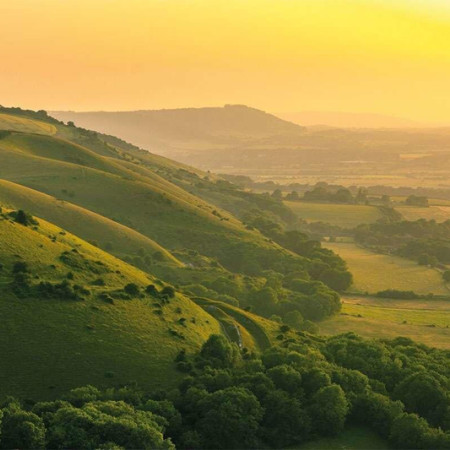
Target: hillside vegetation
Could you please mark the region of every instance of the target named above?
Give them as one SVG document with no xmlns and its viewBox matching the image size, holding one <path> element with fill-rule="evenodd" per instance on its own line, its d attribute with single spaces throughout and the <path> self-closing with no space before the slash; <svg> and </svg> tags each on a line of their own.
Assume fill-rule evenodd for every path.
<svg viewBox="0 0 450 450">
<path fill-rule="evenodd" d="M 213 333 L 220 330 L 215 319 L 182 295 L 177 295 L 164 305 L 161 299 L 145 293 L 145 288 L 152 283 L 161 291 L 161 282 L 38 217 L 27 226 L 17 222 L 11 212 L 4 210 L 0 218 L 0 306 L 2 321 L 0 336 L 0 350 L 4 368 L 1 373 L 0 396 L 15 394 L 21 397 L 48 398 L 84 383 L 94 383 L 100 386 L 105 386 L 136 381 L 144 385 L 170 386 L 177 378 L 171 363 L 181 348 L 196 349 Z M 129 293 L 126 287 L 131 283 L 139 289 Z M 187 320 L 184 325 L 178 321 L 183 317 Z"/>
</svg>

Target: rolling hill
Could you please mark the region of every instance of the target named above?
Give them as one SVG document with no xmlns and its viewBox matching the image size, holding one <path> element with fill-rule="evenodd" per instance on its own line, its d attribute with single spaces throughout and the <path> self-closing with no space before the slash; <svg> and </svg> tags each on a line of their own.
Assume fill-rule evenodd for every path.
<svg viewBox="0 0 450 450">
<path fill-rule="evenodd" d="M 0 350 L 3 368 L 0 373 L 0 396 L 13 394 L 21 397 L 50 398 L 76 386 L 90 383 L 105 386 L 136 381 L 145 386 L 169 386 L 179 378 L 172 362 L 181 348 L 195 350 L 212 334 L 220 331 L 218 322 L 189 299 L 178 294 L 166 304 L 156 297 L 145 293 L 144 288 L 153 283 L 161 291 L 161 282 L 58 227 L 39 218 L 36 223 L 26 226 L 14 220 L 10 210 L 3 209 L 0 219 L 0 312 L 2 319 L 0 335 Z M 124 289 L 130 282 L 139 287 L 140 293 L 126 294 Z"/>
<path fill-rule="evenodd" d="M 4 179 L 69 202 L 108 218 L 135 230 L 168 249 L 190 247 L 208 256 L 216 257 L 227 267 L 240 270 L 246 263 L 246 255 L 259 254 L 269 263 L 270 255 L 285 259 L 295 259 L 293 255 L 267 240 L 257 232 L 246 230 L 242 223 L 226 212 L 204 201 L 172 183 L 137 161 L 120 160 L 99 155 L 84 147 L 53 137 L 24 133 L 11 132 L 0 139 L 0 178 Z M 230 247 L 243 250 L 230 252 Z M 300 265 L 301 259 L 297 258 Z"/>
<path fill-rule="evenodd" d="M 241 105 L 227 105 L 223 107 L 197 108 L 119 112 L 51 112 L 52 116 L 64 121 L 72 121 L 78 126 L 95 130 L 99 132 L 118 136 L 141 147 L 162 152 L 168 149 L 197 149 L 220 148 L 257 141 L 284 135 L 296 135 L 302 133 L 303 128 L 257 109 Z"/>
</svg>

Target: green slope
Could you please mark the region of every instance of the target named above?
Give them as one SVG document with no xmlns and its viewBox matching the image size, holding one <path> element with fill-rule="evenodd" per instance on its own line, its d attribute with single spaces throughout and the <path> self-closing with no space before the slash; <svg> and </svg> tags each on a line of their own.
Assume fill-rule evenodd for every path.
<svg viewBox="0 0 450 450">
<path fill-rule="evenodd" d="M 135 381 L 150 388 L 170 386 L 179 376 L 174 370 L 173 359 L 181 348 L 191 351 L 197 349 L 210 334 L 220 332 L 217 321 L 187 298 L 179 294 L 161 309 L 154 304 L 160 301 L 148 295 L 120 298 L 124 286 L 131 282 L 143 287 L 155 281 L 148 275 L 53 225 L 40 219 L 38 227 L 26 227 L 12 221 L 5 211 L 0 217 L 0 314 L 2 321 L 0 332 L 0 353 L 2 357 L 2 368 L 0 372 L 0 397 L 6 394 L 39 398 L 52 397 L 75 386 L 91 383 L 102 386 Z M 69 271 L 73 274 L 69 282 L 82 286 L 90 291 L 81 301 L 63 298 L 49 298 L 36 292 L 36 286 L 42 281 L 59 283 L 66 279 Z M 25 295 L 19 295 L 13 288 L 13 267 L 16 262 L 27 262 L 32 286 Z M 104 301 L 98 295 L 107 291 L 114 299 L 113 304 Z M 186 320 L 185 325 L 178 322 L 183 316 Z M 163 312 L 155 315 L 155 309 Z"/>
<path fill-rule="evenodd" d="M 26 132 L 37 133 L 47 135 L 54 135 L 57 131 L 56 127 L 52 124 L 47 123 L 39 120 L 27 118 L 9 114 L 0 113 L 0 130 L 8 130 Z"/>
<path fill-rule="evenodd" d="M 51 222 L 89 241 L 95 241 L 101 247 L 118 256 L 129 255 L 142 251 L 150 255 L 159 252 L 164 256 L 164 261 L 181 267 L 182 263 L 154 241 L 130 228 L 64 200 L 60 200 L 32 189 L 4 180 L 0 180 L 0 203 L 16 209 L 23 209 L 35 215 L 45 218 Z"/>
<path fill-rule="evenodd" d="M 0 177 L 70 202 L 130 227 L 154 240 L 167 249 L 192 248 L 203 254 L 217 258 L 230 269 L 244 271 L 255 270 L 252 266 L 257 265 L 261 268 L 270 268 L 276 260 L 281 264 L 303 264 L 302 258 L 295 256 L 263 237 L 259 232 L 246 230 L 244 226 L 229 214 L 191 194 L 146 168 L 134 163 L 131 171 L 129 163 L 100 156 L 84 148 L 54 138 L 27 134 L 12 133 L 0 140 Z"/>
</svg>

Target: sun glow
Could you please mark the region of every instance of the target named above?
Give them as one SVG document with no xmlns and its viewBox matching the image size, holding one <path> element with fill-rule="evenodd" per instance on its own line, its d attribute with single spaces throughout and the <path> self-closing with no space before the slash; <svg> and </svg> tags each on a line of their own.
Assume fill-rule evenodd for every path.
<svg viewBox="0 0 450 450">
<path fill-rule="evenodd" d="M 403 115 L 413 118 L 445 121 L 450 118 L 450 103 L 448 99 L 448 81 L 450 73 L 450 9 L 446 1 L 393 0 L 205 0 L 14 0 L 0 4 L 0 49 L 3 61 L 0 71 L 0 103 L 36 108 L 63 109 L 123 109 L 218 105 L 226 103 L 244 103 L 274 111 L 311 109 L 316 110 L 366 111 Z"/>
</svg>

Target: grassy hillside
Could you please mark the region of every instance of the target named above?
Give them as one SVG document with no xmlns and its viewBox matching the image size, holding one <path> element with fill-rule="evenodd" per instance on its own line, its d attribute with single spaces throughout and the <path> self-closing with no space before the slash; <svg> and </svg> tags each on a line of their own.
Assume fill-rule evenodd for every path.
<svg viewBox="0 0 450 450">
<path fill-rule="evenodd" d="M 189 247 L 209 256 L 217 257 L 223 264 L 235 269 L 243 269 L 249 260 L 259 253 L 261 265 L 269 266 L 274 258 L 294 258 L 278 246 L 269 242 L 257 232 L 246 230 L 242 224 L 231 216 L 196 197 L 143 166 L 139 167 L 134 163 L 131 171 L 129 164 L 100 156 L 84 148 L 56 140 L 47 145 L 43 145 L 43 137 L 35 135 L 19 135 L 13 133 L 0 140 L 0 177 L 59 198 L 63 199 L 132 228 L 169 249 Z M 67 150 L 70 154 L 71 161 L 67 161 L 63 154 Z"/>
<path fill-rule="evenodd" d="M 23 397 L 51 397 L 72 387 L 90 383 L 103 386 L 136 381 L 145 386 L 168 386 L 179 378 L 173 368 L 173 359 L 182 347 L 191 352 L 197 349 L 210 334 L 220 332 L 219 323 L 193 302 L 178 294 L 168 304 L 161 306 L 161 301 L 143 293 L 143 288 L 153 282 L 159 290 L 162 286 L 151 277 L 57 227 L 40 219 L 37 226 L 24 226 L 13 221 L 6 210 L 0 217 L 0 289 L 1 293 L 0 310 L 2 325 L 0 332 L 0 350 L 3 368 L 0 374 L 0 395 L 11 394 Z M 26 263 L 29 280 L 25 284 L 18 279 L 16 263 Z M 128 283 L 133 283 L 142 288 L 140 295 L 126 295 L 123 290 Z M 69 284 L 69 291 L 79 293 L 79 298 L 72 298 L 62 287 L 54 293 L 55 286 L 65 281 Z"/>
<path fill-rule="evenodd" d="M 0 130 L 8 130 L 49 135 L 54 135 L 57 129 L 54 125 L 38 120 L 4 113 L 0 113 Z"/>
<path fill-rule="evenodd" d="M 340 315 L 324 321 L 319 324 L 320 332 L 328 335 L 345 333 L 351 331 L 366 337 L 392 339 L 398 336 L 405 336 L 432 347 L 450 349 L 450 302 L 440 300 L 414 300 L 409 301 L 405 300 L 379 299 L 368 298 L 349 297 L 343 299 L 343 309 Z"/>
<path fill-rule="evenodd" d="M 362 292 L 375 293 L 383 290 L 390 289 L 413 291 L 420 294 L 426 294 L 431 293 L 444 295 L 448 295 L 449 291 L 446 286 L 439 271 L 425 266 L 419 266 L 416 262 L 399 257 L 374 253 L 370 251 L 360 247 L 353 243 L 328 243 L 323 244 L 328 248 L 332 250 L 345 260 L 351 273 L 353 274 L 354 282 L 351 290 L 357 292 Z"/>
<path fill-rule="evenodd" d="M 298 218 L 302 219 L 308 222 L 322 222 L 327 223 L 345 228 L 352 228 L 363 223 L 370 223 L 375 222 L 383 216 L 378 208 L 373 206 L 359 205 L 330 204 L 303 202 L 283 202 L 296 214 Z"/>
<path fill-rule="evenodd" d="M 117 256 L 129 255 L 142 252 L 152 255 L 157 251 L 163 256 L 163 261 L 180 266 L 183 265 L 174 256 L 152 240 L 130 228 L 64 200 L 59 199 L 8 181 L 0 180 L 0 204 L 19 209 L 24 209 L 33 214 L 43 217 L 70 232 L 82 237 L 86 240 L 96 242 L 100 247 Z"/>
</svg>

